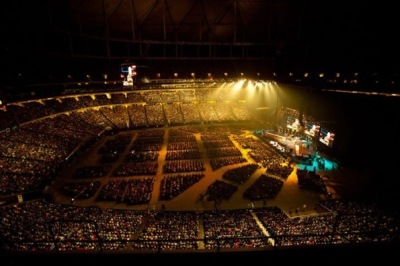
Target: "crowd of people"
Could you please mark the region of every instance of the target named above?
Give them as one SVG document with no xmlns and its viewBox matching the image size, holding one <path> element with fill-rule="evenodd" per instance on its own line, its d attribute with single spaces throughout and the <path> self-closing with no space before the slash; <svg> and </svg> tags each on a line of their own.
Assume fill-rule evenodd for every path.
<svg viewBox="0 0 400 266">
<path fill-rule="evenodd" d="M 215 202 L 215 210 L 191 212 L 159 210 L 136 211 L 101 209 L 97 207 L 79 207 L 40 200 L 18 204 L 0 206 L 0 221 L 1 249 L 10 251 L 127 250 L 153 250 L 243 248 L 256 248 L 353 243 L 399 242 L 400 224 L 398 214 L 382 212 L 377 206 L 341 201 L 329 201 L 320 203 L 326 210 L 324 214 L 292 218 L 277 207 L 266 207 L 257 209 L 221 210 L 218 204 L 223 200 L 228 200 L 257 169 L 263 167 L 267 170 L 243 194 L 244 198 L 253 201 L 273 199 L 293 170 L 292 166 L 266 143 L 254 137 L 243 136 L 243 130 L 233 128 L 229 131 L 226 127 L 198 128 L 192 124 L 225 121 L 247 121 L 252 117 L 245 104 L 236 100 L 245 97 L 240 93 L 227 99 L 226 90 L 190 90 L 125 92 L 78 96 L 10 104 L 6 113 L 0 112 L 0 124 L 6 126 L 0 135 L 0 196 L 17 194 L 42 189 L 54 179 L 65 164 L 71 164 L 70 156 L 84 149 L 87 144 L 99 139 L 107 127 L 117 131 L 146 128 L 135 133 L 117 134 L 104 143 L 98 151 L 101 159 L 93 165 L 82 165 L 72 175 L 73 180 L 60 187 L 60 191 L 73 199 L 98 196 L 96 200 L 111 201 L 133 205 L 148 204 L 152 196 L 156 173 L 162 172 L 159 201 L 172 199 L 204 178 L 205 158 L 213 171 L 229 165 L 237 165 L 211 184 L 201 196 L 203 200 Z M 305 188 L 324 188 L 323 181 L 312 173 L 297 169 L 299 184 Z M 159 126 L 187 124 L 180 130 L 165 130 Z M 165 149 L 165 163 L 160 167 L 158 160 L 161 149 Z M 238 146 L 247 151 L 251 162 L 239 151 Z M 105 183 L 100 180 L 104 177 L 113 177 Z"/>
<path fill-rule="evenodd" d="M 94 140 L 107 128 L 121 130 L 172 124 L 212 122 L 204 119 L 206 117 L 218 117 L 217 121 L 222 121 L 233 118 L 232 113 L 235 108 L 235 120 L 245 121 L 250 115 L 245 104 L 233 101 L 222 108 L 214 109 L 217 104 L 210 104 L 202 111 L 204 116 L 200 115 L 198 100 L 206 100 L 218 98 L 226 92 L 222 90 L 217 95 L 213 94 L 206 88 L 204 93 L 192 88 L 189 92 L 184 90 L 169 91 L 133 92 L 124 92 L 108 94 L 100 93 L 93 95 L 67 96 L 54 99 L 46 99 L 8 104 L 7 112 L 0 112 L 1 129 L 0 146 L 2 151 L 0 155 L 1 171 L 4 177 L 0 181 L 0 195 L 21 193 L 41 188 L 55 177 L 60 165 L 85 142 Z M 118 159 L 118 152 L 116 143 L 111 143 L 103 149 L 104 162 Z M 168 150 L 197 149 L 196 143 L 182 141 L 175 143 L 171 141 Z M 132 168 L 128 161 L 126 166 L 116 170 L 121 175 L 125 175 L 139 172 L 147 174 L 148 162 L 134 171 L 125 171 Z M 139 141 L 135 142 L 133 149 L 143 149 L 139 146 L 145 145 L 148 150 L 159 150 L 161 143 L 155 142 L 150 146 L 146 138 L 147 143 L 143 144 Z M 172 100 L 179 100 L 179 103 L 168 103 Z M 207 112 L 213 112 L 213 115 L 208 115 Z M 90 170 L 82 168 L 83 172 Z"/>
<path fill-rule="evenodd" d="M 93 207 L 81 207 L 48 202 L 40 200 L 1 207 L 0 229 L 2 237 L 2 251 L 44 251 L 51 252 L 71 250 L 122 250 L 126 251 L 143 250 L 153 251 L 164 250 L 192 250 L 228 248 L 232 249 L 260 247 L 265 248 L 293 247 L 366 243 L 399 243 L 400 227 L 398 215 L 386 213 L 376 205 L 343 200 L 333 200 L 320 203 L 327 211 L 317 215 L 302 216 L 294 218 L 290 217 L 278 207 L 268 207 L 230 210 L 184 211 L 151 210 L 143 211 L 104 209 Z"/>
</svg>

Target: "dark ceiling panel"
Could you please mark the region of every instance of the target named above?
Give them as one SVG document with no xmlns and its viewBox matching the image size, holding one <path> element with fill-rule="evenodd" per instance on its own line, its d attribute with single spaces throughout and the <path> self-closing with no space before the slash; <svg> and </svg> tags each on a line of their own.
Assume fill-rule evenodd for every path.
<svg viewBox="0 0 400 266">
<path fill-rule="evenodd" d="M 0 45 L 0 51 L 6 63 L 18 67 L 6 69 L 15 75 L 22 62 L 34 61 L 43 56 L 72 60 L 78 58 L 104 60 L 118 64 L 123 60 L 187 59 L 230 60 L 261 59 L 273 63 L 275 68 L 281 72 L 297 69 L 341 71 L 376 71 L 390 69 L 392 73 L 399 73 L 398 61 L 400 61 L 397 7 L 389 4 L 369 3 L 362 1 L 349 1 L 344 4 L 336 1 L 298 0 L 56 0 L 39 1 L 19 0 L 5 0 L 0 18 L 2 41 Z M 27 64 L 26 69 L 32 69 L 32 63 Z M 58 61 L 62 68 L 67 64 Z"/>
<path fill-rule="evenodd" d="M 113 0 L 67 0 L 65 1 L 49 1 L 48 5 L 53 12 L 52 17 L 68 17 L 68 24 L 59 24 L 58 26 L 73 33 L 84 34 L 91 36 L 116 38 L 128 40 L 153 40 L 186 41 L 249 42 L 288 41 L 297 40 L 298 36 L 299 21 L 303 15 L 304 2 L 300 1 L 281 1 L 221 0 L 217 1 L 213 0 L 121 0 L 117 1 Z"/>
</svg>

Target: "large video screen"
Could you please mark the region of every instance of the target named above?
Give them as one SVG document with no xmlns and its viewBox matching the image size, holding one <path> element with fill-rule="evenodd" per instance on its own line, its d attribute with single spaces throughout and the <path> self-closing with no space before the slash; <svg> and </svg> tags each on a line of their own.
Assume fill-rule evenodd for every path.
<svg viewBox="0 0 400 266">
<path fill-rule="evenodd" d="M 135 78 L 137 75 L 137 70 L 136 65 L 132 64 L 128 64 L 130 65 L 122 65 L 121 68 L 121 78 L 123 78 L 123 85 L 126 86 L 133 86 Z"/>
<path fill-rule="evenodd" d="M 332 147 L 335 139 L 335 133 L 331 132 L 326 129 L 322 127 L 321 128 L 319 135 L 319 141 L 329 147 Z"/>
<path fill-rule="evenodd" d="M 320 128 L 320 127 L 317 123 L 313 122 L 304 121 L 304 133 L 310 137 L 313 138 L 317 138 L 319 134 Z"/>
<path fill-rule="evenodd" d="M 300 122 L 298 118 L 288 115 L 286 118 L 286 127 L 294 131 L 296 131 L 296 132 L 300 130 Z"/>
</svg>

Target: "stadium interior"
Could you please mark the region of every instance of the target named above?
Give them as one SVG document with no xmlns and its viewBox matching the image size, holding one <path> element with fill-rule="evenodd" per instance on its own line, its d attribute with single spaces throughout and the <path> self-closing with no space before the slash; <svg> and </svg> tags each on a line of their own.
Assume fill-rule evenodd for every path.
<svg viewBox="0 0 400 266">
<path fill-rule="evenodd" d="M 397 15 L 394 7 L 356 2 L 342 4 L 317 1 L 271 0 L 120 0 L 6 1 L 1 19 L 3 40 L 0 45 L 3 68 L 0 77 L 0 253 L 5 254 L 2 265 L 19 265 L 27 260 L 45 265 L 70 265 L 82 262 L 89 265 L 109 265 L 117 261 L 133 263 L 137 260 L 185 265 L 193 263 L 223 264 L 229 261 L 279 263 L 294 262 L 298 265 L 335 265 L 346 262 L 350 256 L 361 262 L 394 258 L 400 242 L 399 173 L 397 152 L 400 148 L 398 133 L 400 119 L 399 36 L 394 35 Z"/>
</svg>

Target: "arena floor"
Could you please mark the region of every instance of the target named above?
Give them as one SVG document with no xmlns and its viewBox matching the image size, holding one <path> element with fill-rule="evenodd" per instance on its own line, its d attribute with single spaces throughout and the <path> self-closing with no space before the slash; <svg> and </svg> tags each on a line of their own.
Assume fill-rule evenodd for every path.
<svg viewBox="0 0 400 266">
<path fill-rule="evenodd" d="M 260 166 L 244 184 L 238 186 L 238 189 L 229 200 L 224 200 L 216 206 L 215 201 L 209 201 L 200 195 L 205 192 L 208 186 L 213 183 L 216 179 L 221 179 L 222 174 L 228 170 L 243 165 L 250 163 L 254 163 L 253 159 L 248 155 L 248 150 L 242 148 L 237 142 L 233 141 L 235 145 L 239 148 L 247 162 L 240 164 L 226 166 L 213 171 L 207 159 L 205 161 L 205 177 L 176 197 L 167 201 L 158 201 L 160 183 L 164 174 L 162 171 L 162 166 L 165 162 L 166 145 L 163 145 L 158 161 L 159 166 L 156 176 L 152 197 L 149 204 L 135 205 L 130 205 L 113 201 L 102 201 L 96 200 L 98 192 L 92 197 L 88 199 L 75 199 L 73 203 L 77 206 L 97 206 L 101 208 L 108 208 L 134 210 L 159 210 L 164 207 L 167 210 L 211 210 L 216 208 L 225 209 L 234 209 L 253 208 L 269 206 L 277 206 L 291 216 L 312 214 L 322 211 L 318 206 L 318 201 L 325 200 L 325 195 L 316 191 L 299 188 L 297 181 L 296 168 L 304 169 L 314 167 L 316 171 L 323 179 L 329 192 L 333 198 L 339 198 L 343 196 L 351 196 L 353 193 L 358 194 L 363 192 L 363 177 L 356 172 L 349 171 L 330 163 L 329 158 L 324 158 L 327 166 L 323 169 L 319 169 L 315 161 L 313 166 L 309 166 L 300 164 L 292 164 L 294 170 L 286 180 L 282 179 L 284 183 L 282 188 L 275 199 L 266 201 L 256 201 L 252 202 L 243 198 L 243 192 L 262 174 L 266 172 L 266 168 Z M 85 165 L 92 165 L 98 163 L 99 156 L 97 151 L 104 143 L 110 137 L 106 137 L 98 142 L 77 160 L 76 163 L 65 169 L 56 180 L 51 188 L 52 195 L 55 202 L 67 204 L 71 204 L 71 197 L 61 193 L 58 188 L 67 181 L 72 179 L 72 175 L 78 167 Z M 251 125 L 248 130 L 243 131 L 246 137 L 256 138 L 253 133 L 254 125 Z M 115 177 L 108 176 L 95 179 L 101 181 L 102 185 Z M 194 134 L 199 143 L 200 133 Z M 114 164 L 121 163 L 118 159 Z M 168 131 L 172 128 L 162 128 Z M 199 144 L 200 150 L 204 148 Z"/>
</svg>

